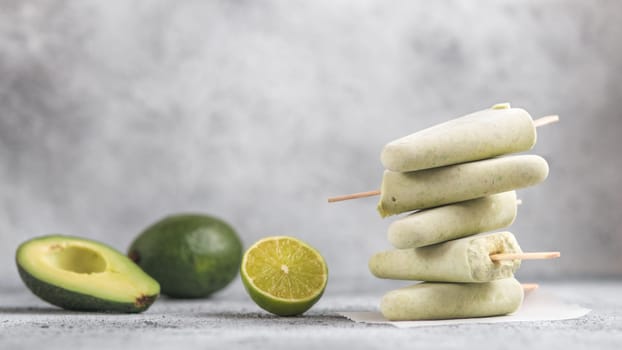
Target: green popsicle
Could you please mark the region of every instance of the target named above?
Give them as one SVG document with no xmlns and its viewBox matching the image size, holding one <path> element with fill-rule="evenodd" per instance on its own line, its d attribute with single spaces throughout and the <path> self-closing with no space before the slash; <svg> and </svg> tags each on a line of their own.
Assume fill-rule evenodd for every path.
<svg viewBox="0 0 622 350">
<path fill-rule="evenodd" d="M 484 159 L 506 154 L 525 151 L 531 149 L 536 142 L 536 130 L 531 117 L 525 110 L 517 108 L 510 108 L 510 104 L 498 104 L 489 109 L 472 113 L 420 131 L 388 143 L 384 148 L 381 154 L 381 163 L 389 170 L 400 172 L 407 172 Z"/>
<path fill-rule="evenodd" d="M 380 192 L 381 196 L 378 205 L 378 211 L 382 217 L 419 209 L 429 208 L 476 198 L 530 186 L 542 182 L 548 175 L 548 164 L 543 158 L 535 155 L 517 155 L 489 159 L 454 165 L 405 173 L 386 170 L 384 174 Z"/>
<path fill-rule="evenodd" d="M 419 211 L 395 221 L 388 227 L 388 240 L 396 248 L 400 249 L 421 247 L 446 241 L 510 226 L 516 217 L 517 210 L 516 191 L 509 191 L 493 195 Z"/>
<path fill-rule="evenodd" d="M 514 236 L 510 231 L 490 234 L 471 236 L 426 247 L 392 250 L 374 254 L 369 261 L 369 269 L 376 277 L 388 279 L 470 283 L 475 282 L 488 282 L 493 280 L 512 277 L 514 272 L 520 267 L 521 261 L 517 259 L 494 261 L 490 258 L 490 254 L 517 253 L 523 253 Z"/>
<path fill-rule="evenodd" d="M 443 283 L 425 282 L 388 292 L 381 301 L 380 308 L 384 317 L 392 321 L 405 320 L 424 320 L 481 317 L 504 315 L 515 312 L 522 304 L 524 293 L 519 282 L 513 278 L 507 278 L 484 283 Z"/>
</svg>

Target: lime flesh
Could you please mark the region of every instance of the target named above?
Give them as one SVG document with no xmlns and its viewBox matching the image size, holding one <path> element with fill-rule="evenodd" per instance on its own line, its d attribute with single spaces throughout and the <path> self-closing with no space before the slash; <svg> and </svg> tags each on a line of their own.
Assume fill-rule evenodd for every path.
<svg viewBox="0 0 622 350">
<path fill-rule="evenodd" d="M 328 272 L 326 264 L 319 252 L 307 244 L 293 237 L 281 236 L 275 236 L 262 239 L 249 248 L 244 255 L 241 266 L 241 275 L 244 286 L 252 299 L 263 309 L 274 314 L 282 316 L 292 316 L 302 314 L 314 305 L 321 297 L 325 289 L 328 278 Z"/>
</svg>

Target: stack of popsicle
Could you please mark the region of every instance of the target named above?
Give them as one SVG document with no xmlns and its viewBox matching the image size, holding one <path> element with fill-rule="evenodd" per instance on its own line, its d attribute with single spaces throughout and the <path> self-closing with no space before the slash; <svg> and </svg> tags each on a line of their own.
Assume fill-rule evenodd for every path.
<svg viewBox="0 0 622 350">
<path fill-rule="evenodd" d="M 387 144 L 383 150 L 381 160 L 386 169 L 381 186 L 378 210 L 382 217 L 414 211 L 392 223 L 388 230 L 388 240 L 396 249 L 375 254 L 369 261 L 370 271 L 379 278 L 426 281 L 421 283 L 387 293 L 381 301 L 381 312 L 390 320 L 438 319 L 491 316 L 511 313 L 518 309 L 523 299 L 523 288 L 513 277 L 521 262 L 522 252 L 514 236 L 509 232 L 479 234 L 510 226 L 514 221 L 518 210 L 515 190 L 541 183 L 548 176 L 548 164 L 543 158 L 533 155 L 506 155 L 531 149 L 536 141 L 536 126 L 556 120 L 556 117 L 534 121 L 525 110 L 512 108 L 507 104 L 498 104 L 489 109 L 470 114 L 418 132 Z"/>
</svg>

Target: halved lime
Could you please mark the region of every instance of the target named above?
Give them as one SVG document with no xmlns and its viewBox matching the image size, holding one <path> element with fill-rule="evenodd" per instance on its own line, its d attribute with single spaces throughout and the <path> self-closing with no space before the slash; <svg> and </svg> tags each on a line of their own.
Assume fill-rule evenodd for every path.
<svg viewBox="0 0 622 350">
<path fill-rule="evenodd" d="M 319 300 L 325 289 L 328 278 L 327 266 L 323 258 L 316 249 L 296 238 L 284 236 L 275 236 L 261 239 L 249 248 L 243 256 L 241 267 L 241 275 L 244 286 L 252 299 L 263 309 L 274 314 L 282 316 L 292 316 L 304 313 Z"/>
</svg>

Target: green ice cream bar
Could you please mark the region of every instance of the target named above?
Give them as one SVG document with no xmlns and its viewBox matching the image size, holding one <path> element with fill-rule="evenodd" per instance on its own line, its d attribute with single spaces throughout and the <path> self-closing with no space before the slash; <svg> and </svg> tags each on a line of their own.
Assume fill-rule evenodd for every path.
<svg viewBox="0 0 622 350">
<path fill-rule="evenodd" d="M 510 108 L 509 104 L 498 104 L 489 109 L 472 113 L 420 131 L 388 143 L 384 148 L 381 154 L 381 163 L 389 170 L 400 172 L 407 172 L 484 159 L 506 154 L 525 151 L 531 149 L 536 142 L 536 131 L 531 116 L 525 110 L 517 108 Z"/>
<path fill-rule="evenodd" d="M 385 170 L 381 187 L 381 195 L 378 207 L 379 214 L 384 217 L 418 209 L 424 209 L 477 198 L 484 196 L 526 187 L 542 182 L 548 175 L 548 164 L 543 158 L 535 155 L 517 155 L 489 159 L 412 172 L 402 173 Z"/>
<path fill-rule="evenodd" d="M 516 191 L 510 191 L 429 209 L 419 211 L 395 221 L 388 228 L 388 240 L 396 248 L 401 249 L 422 247 L 480 233 L 494 230 L 510 226 L 514 222 L 517 212 Z"/>
<path fill-rule="evenodd" d="M 496 316 L 509 314 L 518 310 L 523 301 L 524 293 L 519 282 L 513 278 L 507 278 L 484 283 L 443 283 L 425 282 L 388 292 L 381 301 L 380 308 L 384 317 L 393 321 L 449 319 Z"/>
<path fill-rule="evenodd" d="M 520 267 L 521 261 L 517 259 L 494 261 L 490 258 L 490 254 L 515 253 L 523 253 L 514 236 L 510 231 L 490 234 L 471 236 L 425 247 L 393 250 L 378 253 L 372 256 L 369 262 L 369 270 L 377 277 L 387 279 L 469 283 L 476 282 L 478 283 L 512 277 L 515 271 Z"/>
</svg>

